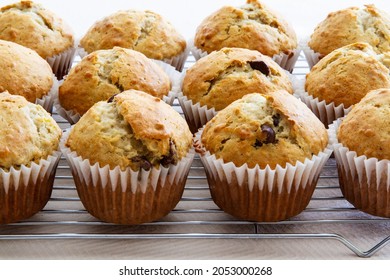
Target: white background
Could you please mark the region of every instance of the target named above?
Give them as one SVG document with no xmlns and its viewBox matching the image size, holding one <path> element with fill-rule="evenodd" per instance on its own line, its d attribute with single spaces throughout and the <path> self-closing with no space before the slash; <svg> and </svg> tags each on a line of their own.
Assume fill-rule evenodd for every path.
<svg viewBox="0 0 390 280">
<path fill-rule="evenodd" d="M 80 38 L 94 22 L 112 13 L 122 9 L 136 9 L 143 10 L 148 9 L 160 14 L 170 21 L 186 39 L 192 38 L 198 25 L 204 18 L 224 5 L 240 6 L 245 3 L 245 0 L 149 0 L 59 0 L 36 0 L 35 2 L 40 3 L 60 16 L 70 25 L 76 34 L 76 38 Z M 374 4 L 379 8 L 386 11 L 390 14 L 390 0 L 340 0 L 338 1 L 328 0 L 263 0 L 261 1 L 280 14 L 291 23 L 296 32 L 299 37 L 305 37 L 311 34 L 317 24 L 325 18 L 329 12 L 352 6 L 356 6 L 360 7 L 366 4 Z M 16 2 L 16 0 L 0 0 L 1 6 Z"/>
</svg>

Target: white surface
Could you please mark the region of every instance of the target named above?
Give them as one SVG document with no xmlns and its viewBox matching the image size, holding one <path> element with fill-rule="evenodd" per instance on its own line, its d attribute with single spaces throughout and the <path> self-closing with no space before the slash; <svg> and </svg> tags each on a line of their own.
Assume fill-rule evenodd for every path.
<svg viewBox="0 0 390 280">
<path fill-rule="evenodd" d="M 36 0 L 35 2 L 40 3 L 60 16 L 73 28 L 77 38 L 81 37 L 94 22 L 118 10 L 129 9 L 137 9 L 141 10 L 148 9 L 157 12 L 166 18 L 188 39 L 194 36 L 196 28 L 204 18 L 224 5 L 240 6 L 244 4 L 246 0 L 166 0 L 162 1 L 150 0 L 110 0 L 112 1 L 102 0 Z M 390 0 L 344 0 L 340 1 L 328 0 L 263 0 L 262 2 L 285 17 L 292 25 L 299 37 L 308 36 L 314 29 L 316 25 L 326 17 L 329 12 L 352 6 L 361 6 L 365 4 L 375 4 L 377 7 L 390 13 Z M 16 2 L 16 0 L 0 0 L 0 6 Z"/>
</svg>

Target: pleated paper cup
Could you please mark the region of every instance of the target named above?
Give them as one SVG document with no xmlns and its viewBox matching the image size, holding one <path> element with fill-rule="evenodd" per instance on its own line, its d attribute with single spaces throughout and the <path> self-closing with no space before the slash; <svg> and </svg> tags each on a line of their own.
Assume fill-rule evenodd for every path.
<svg viewBox="0 0 390 280">
<path fill-rule="evenodd" d="M 284 69 L 292 73 L 292 72 L 299 57 L 301 50 L 302 49 L 298 48 L 294 50 L 291 50 L 289 54 L 281 53 L 273 56 L 272 59 L 280 66 Z M 196 60 L 198 60 L 203 57 L 208 55 L 208 52 L 202 50 L 197 48 L 194 44 L 193 39 L 188 41 L 188 44 L 191 52 L 195 59 Z"/>
<path fill-rule="evenodd" d="M 385 159 L 381 160 L 374 158 L 368 158 L 363 155 L 358 157 L 356 152 L 350 150 L 342 144 L 338 142 L 337 135 L 338 128 L 342 122 L 342 118 L 330 125 L 330 140 L 334 147 L 334 152 L 336 160 L 339 177 L 339 182 L 342 193 L 346 199 L 356 208 L 366 213 L 376 216 L 390 218 L 390 161 Z"/>
<path fill-rule="evenodd" d="M 190 48 L 187 45 L 184 51 L 178 55 L 171 58 L 161 59 L 163 60 L 157 60 L 165 63 L 175 68 L 175 70 L 179 71 L 180 73 L 184 68 L 184 66 L 190 52 Z M 78 55 L 82 58 L 89 54 L 85 50 L 85 49 L 79 46 L 77 49 L 77 51 Z"/>
<path fill-rule="evenodd" d="M 305 38 L 301 40 L 299 44 L 300 46 L 300 48 L 304 54 L 310 70 L 312 67 L 320 61 L 320 59 L 324 57 L 325 56 L 311 49 L 308 45 L 309 38 Z"/>
<path fill-rule="evenodd" d="M 326 128 L 336 120 L 347 115 L 351 110 L 352 106 L 347 108 L 342 104 L 337 106 L 332 102 L 327 104 L 324 100 L 320 101 L 318 98 L 314 98 L 314 97 L 304 90 L 304 85 L 305 81 L 303 79 L 301 88 L 296 91 L 296 96 L 300 98 L 309 108 L 320 120 L 324 124 Z"/>
<path fill-rule="evenodd" d="M 160 61 L 153 60 L 156 64 L 160 66 L 169 77 L 171 84 L 171 89 L 167 95 L 163 96 L 162 100 L 168 104 L 172 105 L 177 95 L 180 90 L 180 73 L 172 66 Z M 61 106 L 58 94 L 54 98 L 53 105 L 55 108 L 57 113 L 66 120 L 72 125 L 78 122 L 81 117 L 81 115 L 73 110 L 67 110 Z M 66 78 L 66 75 L 63 80 L 59 81 L 59 87 L 63 83 Z"/>
<path fill-rule="evenodd" d="M 211 108 L 206 105 L 202 106 L 199 102 L 195 103 L 190 99 L 185 96 L 181 90 L 177 95 L 178 100 L 181 107 L 186 120 L 189 126 L 191 132 L 194 134 L 204 125 L 209 121 L 219 112 L 214 109 L 216 108 Z M 287 72 L 289 77 L 292 84 L 293 89 L 294 93 L 298 88 L 300 84 L 300 82 L 296 77 L 291 74 Z M 185 75 L 185 72 L 183 72 L 180 81 L 181 85 Z M 295 93 L 294 96 L 299 97 Z"/>
<path fill-rule="evenodd" d="M 45 95 L 41 98 L 37 98 L 35 102 L 35 104 L 38 104 L 42 106 L 47 112 L 52 113 L 54 102 L 56 99 L 58 95 L 58 92 L 59 82 L 55 75 L 53 75 L 53 83 L 52 87 L 49 92 L 49 93 Z"/>
<path fill-rule="evenodd" d="M 201 160 L 204 166 L 212 198 L 216 205 L 225 212 L 237 218 L 245 220 L 260 222 L 270 222 L 286 220 L 301 213 L 308 205 L 315 189 L 321 171 L 332 152 L 330 144 L 319 154 L 307 159 L 303 162 L 298 161 L 293 165 L 288 163 L 285 167 L 278 165 L 274 168 L 267 167 L 262 170 L 258 165 L 254 168 L 250 168 L 245 164 L 241 166 L 237 166 L 231 162 L 225 162 L 211 154 L 202 146 L 201 139 L 202 129 L 196 134 L 195 143 L 195 149 L 200 155 Z"/>
<path fill-rule="evenodd" d="M 65 146 L 70 130 L 66 131 L 61 142 L 61 148 L 70 166 L 78 194 L 86 210 L 92 215 L 100 220 L 111 223 L 127 225 L 133 225 L 155 221 L 165 216 L 176 207 L 182 196 L 187 178 L 195 153 L 193 149 L 175 165 L 172 164 L 167 167 L 152 168 L 148 171 L 141 169 L 138 171 L 134 171 L 129 168 L 122 170 L 118 167 L 110 169 L 108 165 L 102 167 L 97 163 L 92 165 L 89 160 L 82 158 Z"/>
<path fill-rule="evenodd" d="M 63 79 L 64 76 L 67 75 L 72 66 L 73 61 L 76 53 L 76 47 L 72 47 L 67 50 L 57 55 L 55 55 L 51 57 L 46 58 L 46 60 L 52 68 L 53 72 L 59 80 Z"/>
<path fill-rule="evenodd" d="M 32 162 L 29 166 L 23 165 L 17 168 L 12 167 L 8 170 L 0 169 L 0 224 L 4 224 L 16 222 L 29 218 L 44 208 L 48 201 L 51 195 L 53 184 L 55 178 L 56 168 L 60 159 L 61 152 L 56 151 L 45 159 L 41 159 L 38 163 Z"/>
</svg>

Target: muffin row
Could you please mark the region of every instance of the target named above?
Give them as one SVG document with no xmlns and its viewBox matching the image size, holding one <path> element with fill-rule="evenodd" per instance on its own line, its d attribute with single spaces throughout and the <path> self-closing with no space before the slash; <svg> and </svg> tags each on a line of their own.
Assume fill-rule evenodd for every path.
<svg viewBox="0 0 390 280">
<path fill-rule="evenodd" d="M 190 49 L 196 59 L 226 47 L 244 48 L 258 51 L 272 58 L 283 68 L 291 72 L 302 47 L 311 67 L 321 58 L 338 48 L 356 42 L 364 42 L 372 46 L 376 53 L 385 53 L 389 51 L 390 22 L 388 14 L 372 5 L 367 5 L 363 8 L 353 7 L 333 12 L 316 27 L 307 43 L 299 43 L 293 28 L 282 16 L 257 0 L 248 0 L 240 7 L 224 6 L 212 13 L 199 23 L 193 38 L 187 42 L 171 23 L 153 11 L 121 10 L 96 21 L 77 43 L 68 25 L 58 16 L 42 6 L 31 1 L 23 1 L 2 7 L 0 11 L 0 39 L 14 42 L 35 50 L 40 56 L 48 61 L 59 80 L 69 72 L 76 48 L 81 57 L 98 50 L 111 49 L 116 46 L 139 51 L 149 58 L 163 61 L 174 66 L 178 71 L 182 70 Z"/>
<path fill-rule="evenodd" d="M 96 103 L 82 116 L 78 122 L 61 137 L 61 131 L 56 123 L 41 106 L 26 101 L 23 97 L 1 93 L 1 144 L 1 223 L 9 223 L 28 218 L 43 208 L 49 199 L 60 154 L 57 150 L 59 145 L 69 164 L 80 199 L 87 211 L 97 218 L 107 222 L 122 224 L 137 224 L 157 220 L 168 214 L 180 200 L 195 152 L 199 154 L 205 169 L 208 183 L 213 200 L 224 211 L 238 218 L 253 221 L 278 221 L 288 219 L 302 212 L 308 204 L 314 191 L 320 172 L 334 149 L 339 173 L 340 187 L 347 200 L 361 210 L 374 215 L 389 217 L 388 174 L 388 159 L 389 135 L 390 89 L 382 89 L 371 92 L 353 108 L 342 123 L 336 123 L 327 130 L 314 114 L 300 100 L 283 90 L 262 94 L 256 93 L 248 94 L 232 103 L 218 113 L 193 137 L 186 122 L 172 107 L 161 100 L 141 91 L 131 90 L 120 93 L 107 100 Z M 364 117 L 365 123 L 359 122 Z"/>
</svg>

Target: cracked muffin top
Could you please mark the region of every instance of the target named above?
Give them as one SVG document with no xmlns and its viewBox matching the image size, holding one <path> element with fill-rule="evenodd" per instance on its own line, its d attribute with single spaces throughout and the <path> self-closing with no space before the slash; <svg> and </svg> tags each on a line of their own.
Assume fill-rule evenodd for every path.
<svg viewBox="0 0 390 280">
<path fill-rule="evenodd" d="M 224 6 L 204 19 L 197 29 L 194 40 L 194 45 L 199 49 L 208 53 L 213 51 L 222 49 L 224 47 L 232 47 L 245 48 L 259 51 L 263 54 L 271 57 L 280 53 L 290 54 L 297 46 L 297 40 L 295 32 L 287 22 L 279 15 L 257 0 L 247 0 L 246 4 L 240 7 Z"/>
<path fill-rule="evenodd" d="M 31 1 L 20 1 L 20 2 L 0 8 L 0 39 L 14 42 L 34 50 L 43 58 L 51 57 L 59 54 L 69 49 L 74 46 L 74 39 L 73 34 L 70 28 L 63 20 L 53 13 L 42 6 Z"/>
<path fill-rule="evenodd" d="M 154 59 L 161 60 L 174 57 L 184 52 L 186 45 L 186 41 L 170 23 L 160 15 L 151 11 L 126 10 L 124 11 L 119 11 L 110 15 L 95 23 L 90 28 L 80 41 L 80 46 L 88 53 L 101 49 L 110 49 L 117 46 L 135 50 L 141 52 L 148 57 Z"/>
<path fill-rule="evenodd" d="M 377 54 L 369 44 L 365 43 L 355 43 L 340 48 L 333 51 L 318 62 L 306 76 L 305 89 L 309 94 L 321 101 L 323 100 L 327 103 L 333 102 L 337 106 L 342 104 L 347 108 L 359 102 L 369 91 L 380 88 L 390 87 L 390 54 Z"/>
<path fill-rule="evenodd" d="M 328 136 L 325 127 L 305 104 L 284 90 L 264 94 L 254 93 L 237 100 L 221 111 L 206 124 L 201 137 L 201 142 L 205 149 L 225 162 L 233 162 L 237 167 L 246 163 L 250 169 L 257 165 L 261 168 L 269 167 L 274 168 L 278 165 L 285 167 L 287 163 L 294 164 L 298 161 L 303 161 L 324 150 L 328 143 Z"/>
<path fill-rule="evenodd" d="M 1 71 L 0 80 L 0 92 L 7 91 L 11 94 L 20 95 L 24 97 L 29 101 L 33 103 L 38 99 L 42 98 L 49 93 L 53 85 L 53 75 L 50 65 L 34 51 L 21 45 L 12 42 L 0 40 L 0 67 Z"/>
<path fill-rule="evenodd" d="M 390 160 L 390 88 L 380 89 L 371 91 L 358 103 L 355 105 L 342 122 L 337 132 L 337 137 L 340 143 L 349 148 L 350 151 L 355 151 L 358 156 L 364 155 L 369 158 L 374 157 L 380 160 L 385 159 Z"/>
<path fill-rule="evenodd" d="M 76 151 L 78 155 L 85 159 L 89 159 L 92 165 L 98 162 L 101 167 L 108 165 L 112 168 L 118 166 L 123 170 L 129 167 L 133 170 L 143 169 L 148 170 L 152 167 L 157 167 L 161 165 L 165 167 L 170 164 L 175 164 L 186 155 L 192 146 L 192 135 L 185 120 L 172 107 L 161 100 L 144 92 L 135 90 L 129 90 L 116 95 L 107 101 L 98 102 L 75 124 L 71 131 L 66 144 L 72 151 Z"/>
<path fill-rule="evenodd" d="M 73 67 L 59 89 L 59 100 L 62 107 L 67 110 L 71 110 L 82 115 L 97 102 L 106 100 L 113 95 L 129 89 L 134 89 L 146 92 L 156 97 L 161 98 L 169 93 L 171 87 L 171 83 L 169 77 L 162 68 L 141 53 L 128 49 L 117 47 L 109 50 L 100 50 L 93 52 L 82 59 L 80 63 Z"/>
<path fill-rule="evenodd" d="M 205 105 L 209 108 L 214 108 L 218 111 L 224 108 L 228 105 L 246 94 L 255 92 L 264 93 L 284 89 L 290 93 L 294 92 L 289 78 L 286 72 L 275 62 L 270 57 L 263 55 L 257 51 L 240 48 L 224 48 L 219 51 L 213 52 L 197 61 L 193 66 L 188 69 L 184 78 L 182 88 L 183 94 L 195 104 L 199 102 L 201 106 Z"/>
<path fill-rule="evenodd" d="M 377 53 L 382 53 L 390 51 L 390 16 L 384 12 L 378 9 L 373 5 L 366 5 L 362 8 L 352 7 L 330 13 L 315 29 L 308 43 L 310 48 L 324 56 L 336 49 L 356 42 L 365 42 L 371 45 Z"/>
<path fill-rule="evenodd" d="M 29 102 L 23 96 L 12 95 L 6 92 L 0 93 L 0 168 L 4 169 L 8 169 L 12 167 L 18 168 L 22 165 L 30 166 L 32 162 L 38 163 L 41 159 L 45 159 L 51 154 L 58 149 L 59 142 L 62 132 L 57 124 L 47 111 L 40 106 Z"/>
</svg>

